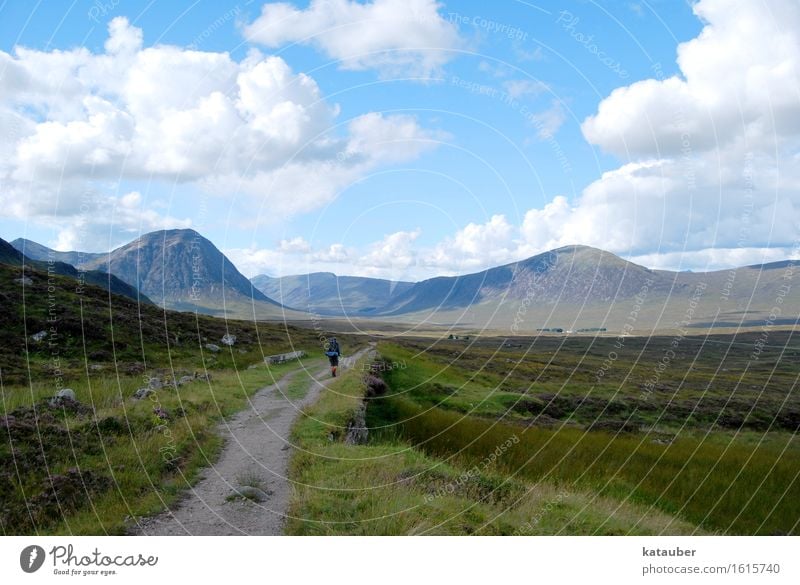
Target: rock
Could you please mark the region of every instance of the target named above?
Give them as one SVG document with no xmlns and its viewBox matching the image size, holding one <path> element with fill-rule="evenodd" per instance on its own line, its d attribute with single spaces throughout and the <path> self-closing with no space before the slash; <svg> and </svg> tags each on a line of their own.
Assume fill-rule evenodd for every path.
<svg viewBox="0 0 800 585">
<path fill-rule="evenodd" d="M 241 486 L 236 489 L 236 494 L 245 498 L 258 502 L 264 502 L 268 499 L 268 495 L 263 491 L 257 488 L 250 486 Z"/>
<path fill-rule="evenodd" d="M 206 373 L 195 374 L 195 379 L 199 380 L 203 380 L 209 382 L 213 379 L 211 374 L 206 372 Z"/>
<path fill-rule="evenodd" d="M 351 445 L 357 445 L 366 444 L 368 437 L 368 432 L 365 419 L 366 411 L 366 403 L 362 402 L 361 404 L 354 414 L 353 418 L 349 421 L 346 432 L 345 443 Z"/>
<path fill-rule="evenodd" d="M 68 388 L 64 388 L 59 390 L 55 396 L 56 399 L 66 399 L 77 402 L 76 395 L 73 389 Z"/>
<path fill-rule="evenodd" d="M 187 376 L 183 376 L 179 379 L 178 384 L 181 385 L 193 382 L 196 378 L 193 376 L 185 375 Z"/>
<path fill-rule="evenodd" d="M 214 353 L 215 353 L 219 352 L 221 348 L 215 344 L 207 343 L 204 347 L 208 350 Z"/>
<path fill-rule="evenodd" d="M 157 377 L 153 377 L 148 380 L 148 386 L 149 388 L 154 390 L 158 390 L 162 388 L 163 384 L 161 379 Z"/>
<path fill-rule="evenodd" d="M 235 344 L 237 337 L 231 334 L 227 334 L 222 337 L 221 342 L 224 345 L 228 346 L 232 346 Z"/>
<path fill-rule="evenodd" d="M 39 332 L 32 335 L 31 338 L 34 342 L 39 342 L 43 340 L 47 337 L 48 333 L 47 331 L 43 330 Z"/>
<path fill-rule="evenodd" d="M 92 371 L 100 371 L 104 369 L 104 366 L 99 364 L 92 364 L 89 366 L 89 370 Z"/>
<path fill-rule="evenodd" d="M 21 284 L 25 286 L 29 286 L 33 284 L 33 280 L 29 277 L 27 276 L 23 276 L 23 277 L 15 279 L 14 280 L 15 283 Z"/>
<path fill-rule="evenodd" d="M 140 388 L 134 393 L 133 398 L 137 400 L 143 399 L 156 392 L 155 390 L 149 387 Z"/>
</svg>

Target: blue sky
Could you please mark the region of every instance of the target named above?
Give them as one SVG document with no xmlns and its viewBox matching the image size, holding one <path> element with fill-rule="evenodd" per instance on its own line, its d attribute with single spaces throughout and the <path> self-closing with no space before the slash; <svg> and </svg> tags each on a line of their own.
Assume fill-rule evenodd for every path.
<svg viewBox="0 0 800 585">
<path fill-rule="evenodd" d="M 227 253 L 246 275 L 299 273 L 317 270 L 415 280 L 433 275 L 470 272 L 572 243 L 595 245 L 651 267 L 703 270 L 797 256 L 798 200 L 798 8 L 794 2 L 590 2 L 554 3 L 408 0 L 338 0 L 290 3 L 99 0 L 41 3 L 0 1 L 0 198 L 0 233 L 5 240 L 23 236 L 57 248 L 104 251 L 158 228 L 195 227 Z"/>
</svg>

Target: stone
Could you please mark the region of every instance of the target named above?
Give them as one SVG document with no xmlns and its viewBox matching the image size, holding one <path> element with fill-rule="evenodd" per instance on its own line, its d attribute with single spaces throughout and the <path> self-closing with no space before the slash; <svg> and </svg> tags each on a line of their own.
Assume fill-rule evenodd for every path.
<svg viewBox="0 0 800 585">
<path fill-rule="evenodd" d="M 75 393 L 73 389 L 68 388 L 64 388 L 59 390 L 55 396 L 55 398 L 60 399 L 67 399 L 73 401 L 77 401 Z"/>
<path fill-rule="evenodd" d="M 222 337 L 221 342 L 224 345 L 228 346 L 232 346 L 235 344 L 237 337 L 231 334 L 227 334 Z"/>
<path fill-rule="evenodd" d="M 48 333 L 47 331 L 43 330 L 39 332 L 32 335 L 31 338 L 34 342 L 39 342 L 43 340 L 47 337 Z"/>
<path fill-rule="evenodd" d="M 155 390 L 149 387 L 140 388 L 134 393 L 133 398 L 137 400 L 143 399 L 156 392 Z"/>
<path fill-rule="evenodd" d="M 14 282 L 25 286 L 29 286 L 33 284 L 33 280 L 29 277 L 27 276 L 23 276 L 23 277 L 15 279 Z"/>
<path fill-rule="evenodd" d="M 209 343 L 205 344 L 206 349 L 214 353 L 215 353 L 219 352 L 221 348 L 217 345 Z"/>
<path fill-rule="evenodd" d="M 99 364 L 92 364 L 89 366 L 89 370 L 92 371 L 100 371 L 104 369 L 104 366 Z"/>
<path fill-rule="evenodd" d="M 192 376 L 187 375 L 183 376 L 179 379 L 178 384 L 181 385 L 193 382 L 196 378 L 193 376 Z"/>
<path fill-rule="evenodd" d="M 153 377 L 148 380 L 148 387 L 154 390 L 157 390 L 162 388 L 163 384 L 161 379 L 157 377 Z"/>
<path fill-rule="evenodd" d="M 264 502 L 268 499 L 268 495 L 263 491 L 257 488 L 250 486 L 241 486 L 236 489 L 236 494 L 242 497 L 258 502 Z"/>
<path fill-rule="evenodd" d="M 195 374 L 195 377 L 197 380 L 201 380 L 209 382 L 212 380 L 212 376 L 210 373 L 206 372 L 207 373 L 203 373 Z"/>
</svg>

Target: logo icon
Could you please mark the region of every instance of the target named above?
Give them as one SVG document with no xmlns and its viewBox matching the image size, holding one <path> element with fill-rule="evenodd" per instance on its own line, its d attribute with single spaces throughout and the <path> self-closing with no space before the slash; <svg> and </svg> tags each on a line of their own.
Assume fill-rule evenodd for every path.
<svg viewBox="0 0 800 585">
<path fill-rule="evenodd" d="M 37 545 L 32 545 L 24 548 L 20 555 L 20 565 L 23 571 L 27 573 L 33 573 L 40 569 L 45 560 L 45 552 L 43 548 Z"/>
</svg>

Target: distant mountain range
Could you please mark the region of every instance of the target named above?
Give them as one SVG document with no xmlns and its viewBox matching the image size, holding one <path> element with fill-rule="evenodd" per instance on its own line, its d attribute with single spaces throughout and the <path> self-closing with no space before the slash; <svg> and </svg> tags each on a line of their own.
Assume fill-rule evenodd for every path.
<svg viewBox="0 0 800 585">
<path fill-rule="evenodd" d="M 675 272 L 649 269 L 624 260 L 608 252 L 585 246 L 567 246 L 521 261 L 465 276 L 432 278 L 416 284 L 387 304 L 380 312 L 382 316 L 412 323 L 456 324 L 465 327 L 527 332 L 543 329 L 575 330 L 605 328 L 612 331 L 654 329 L 683 329 L 697 327 L 750 326 L 796 324 L 800 313 L 800 287 L 791 286 L 792 279 L 800 279 L 800 261 L 786 261 L 711 272 Z M 777 305 L 780 314 L 768 319 Z"/>
<path fill-rule="evenodd" d="M 39 258 L 26 255 L 14 245 L 21 240 L 16 240 L 12 244 L 0 238 L 0 263 L 15 266 L 30 266 L 45 273 L 52 273 L 56 275 L 70 277 L 76 281 L 76 285 L 80 282 L 101 287 L 115 294 L 119 294 L 146 304 L 153 304 L 151 300 L 134 287 L 112 274 L 99 270 L 80 270 L 68 263 L 57 260 L 57 257 L 49 257 L 45 254 Z M 47 249 L 37 244 L 38 248 L 34 249 L 35 253 L 40 252 L 39 248 Z"/>
<path fill-rule="evenodd" d="M 107 254 L 82 254 L 78 252 L 56 252 L 29 240 L 15 240 L 13 244 L 35 258 L 73 259 L 83 269 L 104 269 L 165 307 L 230 316 L 308 320 L 317 316 L 399 322 L 415 325 L 452 325 L 474 329 L 529 333 L 542 329 L 647 330 L 713 326 L 754 326 L 765 323 L 776 304 L 781 307 L 772 324 L 795 324 L 800 310 L 800 286 L 785 286 L 800 275 L 796 260 L 705 273 L 652 270 L 627 261 L 611 253 L 585 246 L 566 246 L 521 261 L 462 276 L 433 278 L 415 283 L 321 273 L 281 277 L 257 276 L 248 281 L 212 243 L 194 230 L 166 230 L 147 234 Z"/>
<path fill-rule="evenodd" d="M 276 278 L 265 275 L 254 276 L 251 281 L 262 293 L 286 306 L 311 313 L 329 316 L 369 316 L 381 310 L 386 304 L 413 287 L 414 283 L 393 281 L 380 279 L 337 275 L 325 272 Z"/>
</svg>

